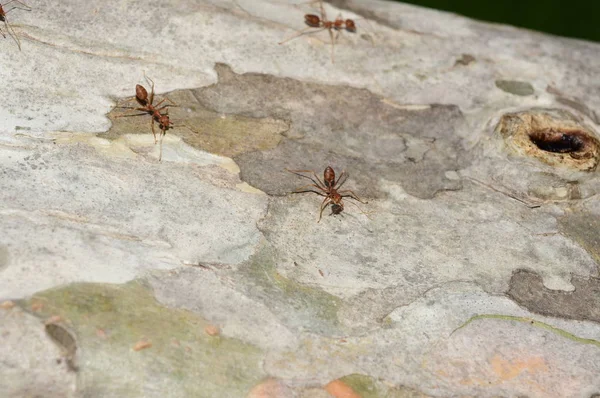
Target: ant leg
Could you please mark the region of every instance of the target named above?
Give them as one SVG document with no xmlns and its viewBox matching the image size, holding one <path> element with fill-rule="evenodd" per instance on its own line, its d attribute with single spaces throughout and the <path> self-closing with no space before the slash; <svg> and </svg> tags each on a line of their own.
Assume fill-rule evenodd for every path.
<svg viewBox="0 0 600 398">
<path fill-rule="evenodd" d="M 368 204 L 368 202 L 362 201 L 353 191 L 349 190 L 343 190 L 337 192 L 343 197 L 349 197 L 360 202 L 360 203 L 367 204 Z"/>
<path fill-rule="evenodd" d="M 21 51 L 21 44 L 19 39 L 16 33 L 12 27 L 4 17 L 4 23 L 6 27 L 7 31 L 12 38 L 14 39 L 17 44 L 20 51 Z M 5 37 L 6 37 L 4 34 L 2 35 Z"/>
<path fill-rule="evenodd" d="M 321 220 L 324 209 L 331 203 L 331 199 L 332 198 L 326 197 L 323 201 L 321 205 L 320 213 L 318 222 L 322 221 Z"/>
<path fill-rule="evenodd" d="M 154 118 L 152 118 L 151 125 L 152 132 L 154 137 L 155 144 L 157 143 L 156 132 L 155 134 L 154 123 Z"/>
<path fill-rule="evenodd" d="M 115 104 L 115 108 L 129 109 L 133 109 L 145 112 L 148 112 L 148 108 L 144 108 L 128 106 L 124 106 L 117 104 L 116 106 Z M 135 99 L 136 98 L 131 98 L 120 102 L 124 104 L 129 102 Z"/>
<path fill-rule="evenodd" d="M 316 177 L 317 181 L 321 184 L 321 186 L 326 188 L 328 186 L 322 181 L 321 181 L 314 171 L 311 170 L 312 173 L 315 179 Z M 324 189 L 324 191 L 327 191 L 327 189 Z"/>
<path fill-rule="evenodd" d="M 291 192 L 292 194 L 299 193 L 307 193 L 309 192 L 317 194 L 320 196 L 326 197 L 327 195 L 321 192 L 316 191 L 307 189 L 305 190 L 296 190 Z"/>
<path fill-rule="evenodd" d="M 334 50 L 335 44 L 337 41 L 341 32 L 340 31 L 336 31 L 336 34 L 334 38 L 333 33 L 331 29 L 330 29 L 331 47 L 331 53 L 332 63 L 334 63 Z"/>
<path fill-rule="evenodd" d="M 155 105 L 155 107 L 159 110 L 163 109 L 169 106 L 173 106 L 178 107 L 178 105 L 173 101 L 169 98 L 165 96 L 160 102 Z M 157 108 L 166 100 L 172 103 L 170 104 L 172 105 L 167 104 L 160 108 Z"/>
<path fill-rule="evenodd" d="M 123 102 L 118 102 L 116 106 L 115 104 L 115 108 L 123 108 L 132 109 L 135 107 L 124 107 L 119 105 L 119 103 L 123 103 L 124 104 L 129 102 L 133 100 L 135 98 L 130 98 L 126 100 L 121 101 Z"/>
<path fill-rule="evenodd" d="M 144 108 L 133 107 L 125 106 L 117 106 L 114 108 L 125 109 L 129 109 L 136 110 L 144 112 L 146 112 L 147 115 L 148 113 L 148 109 Z"/>
<path fill-rule="evenodd" d="M 161 130 L 160 142 L 159 149 L 159 163 L 162 159 L 162 155 L 163 139 L 166 134 L 166 132 L 165 130 Z"/>
<path fill-rule="evenodd" d="M 145 70 L 144 72 L 144 76 L 147 81 L 147 82 L 151 84 L 151 92 L 149 98 L 149 104 L 151 105 L 153 104 L 154 94 L 154 81 L 145 74 Z"/>
<path fill-rule="evenodd" d="M 320 186 L 318 187 L 324 191 L 327 191 L 326 186 L 319 178 L 313 170 L 291 170 L 286 168 L 285 170 L 289 172 L 310 180 L 316 184 Z M 311 177 L 301 174 L 299 173 L 312 173 L 316 180 Z"/>
<path fill-rule="evenodd" d="M 126 117 L 139 116 L 147 115 L 148 113 L 148 109 L 144 108 L 128 107 L 120 107 L 118 108 L 128 109 L 132 109 L 143 112 L 145 113 L 135 114 L 130 114 L 128 115 L 126 114 L 114 116 L 114 118 Z"/>
<path fill-rule="evenodd" d="M 333 186 L 336 187 L 336 191 L 338 189 L 347 181 L 348 175 L 345 170 L 343 171 L 342 171 L 337 180 L 337 181 L 334 182 Z M 343 180 L 341 179 L 344 178 Z"/>
<path fill-rule="evenodd" d="M 371 219 L 367 213 L 360 208 L 360 206 L 359 206 L 353 202 L 346 202 L 352 204 L 358 208 L 360 212 L 366 216 L 367 218 Z M 360 203 L 364 203 L 366 202 L 362 202 Z"/>
<path fill-rule="evenodd" d="M 297 32 L 293 35 L 282 41 L 278 43 L 280 45 L 285 43 L 293 39 L 303 35 L 306 34 L 310 34 L 318 32 L 325 29 L 326 28 L 321 29 L 311 32 L 307 32 L 308 30 L 313 29 L 315 29 L 312 27 L 307 27 Z"/>
<path fill-rule="evenodd" d="M 292 193 L 298 193 L 313 192 L 318 194 L 322 196 L 324 196 L 326 195 L 322 192 L 318 192 L 311 189 L 305 189 L 309 187 L 314 187 L 322 191 L 323 189 L 314 184 L 309 184 L 295 189 Z"/>
<path fill-rule="evenodd" d="M 319 0 L 320 9 L 321 15 L 322 20 L 326 21 L 327 19 L 326 13 L 325 9 L 323 5 L 323 1 L 321 0 Z"/>
<path fill-rule="evenodd" d="M 134 114 L 124 115 L 120 115 L 114 116 L 115 120 L 117 118 L 127 117 L 142 116 L 149 114 L 147 113 L 141 113 L 139 114 Z"/>
<path fill-rule="evenodd" d="M 11 11 L 17 9 L 25 11 L 32 11 L 32 8 L 26 4 L 18 0 L 12 0 L 5 3 L 0 5 L 0 6 L 5 7 L 9 5 L 11 3 L 15 2 L 21 5 L 22 6 L 17 5 L 13 5 L 12 8 L 8 9 L 9 10 L 4 10 L 3 17 L 4 17 Z"/>
<path fill-rule="evenodd" d="M 17 44 L 20 51 L 21 51 L 21 45 L 20 40 L 12 27 L 8 22 L 6 18 L 6 14 L 11 11 L 15 9 L 19 9 L 27 11 L 31 11 L 31 7 L 22 2 L 18 0 L 11 0 L 0 6 L 0 7 L 4 6 L 5 7 L 10 4 L 15 2 L 27 8 L 22 8 L 18 6 L 14 6 L 10 9 L 3 12 L 2 19 L 4 22 L 7 31 L 10 36 L 14 39 Z M 2 37 L 6 38 L 6 34 L 2 33 Z"/>
<path fill-rule="evenodd" d="M 331 41 L 331 58 L 333 64 L 334 62 L 334 51 L 335 41 L 333 33 L 331 27 L 329 30 L 329 33 Z"/>
<path fill-rule="evenodd" d="M 4 7 L 5 7 L 11 3 L 15 2 L 27 8 L 24 10 L 31 11 L 31 7 L 19 0 L 11 0 L 1 5 Z M 14 6 L 11 9 L 19 8 L 20 7 Z M 11 11 L 9 10 L 4 13 Z"/>
</svg>

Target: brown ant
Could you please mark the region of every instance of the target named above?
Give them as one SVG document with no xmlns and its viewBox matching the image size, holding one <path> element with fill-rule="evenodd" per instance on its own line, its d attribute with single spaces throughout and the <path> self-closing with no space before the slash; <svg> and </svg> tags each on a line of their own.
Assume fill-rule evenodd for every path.
<svg viewBox="0 0 600 398">
<path fill-rule="evenodd" d="M 17 44 L 20 51 L 21 51 L 21 46 L 20 41 L 16 33 L 12 27 L 8 22 L 6 15 L 9 12 L 15 9 L 21 9 L 27 11 L 31 11 L 31 7 L 22 2 L 18 0 L 11 0 L 3 4 L 0 4 L 0 21 L 4 22 L 6 29 L 10 36 L 14 39 Z M 27 8 L 22 8 L 17 5 L 15 5 L 10 9 L 6 11 L 2 8 L 10 4 L 11 3 L 17 3 Z M 0 34 L 5 38 L 7 37 L 0 29 Z"/>
<path fill-rule="evenodd" d="M 340 13 L 333 22 L 329 20 L 328 21 L 322 0 L 319 1 L 321 16 L 310 14 L 304 15 L 305 23 L 308 27 L 301 30 L 292 36 L 279 43 L 279 44 L 283 44 L 293 39 L 305 34 L 308 29 L 318 29 L 308 33 L 311 34 L 325 30 L 328 30 L 331 41 L 331 54 L 332 64 L 334 61 L 334 49 L 335 43 L 341 31 L 345 30 L 351 33 L 356 33 L 356 25 L 354 20 L 350 19 L 343 19 Z M 334 38 L 333 30 L 337 31 Z"/>
<path fill-rule="evenodd" d="M 119 115 L 114 118 L 122 117 L 141 116 L 148 114 L 151 114 L 151 126 L 155 144 L 157 143 L 156 132 L 155 134 L 154 123 L 157 122 L 161 131 L 160 144 L 159 161 L 161 161 L 162 155 L 162 144 L 163 138 L 168 130 L 173 127 L 173 123 L 170 120 L 168 113 L 168 109 L 166 109 L 164 113 L 161 113 L 162 110 L 170 106 L 178 106 L 171 100 L 165 96 L 160 102 L 153 106 L 154 94 L 154 81 L 144 74 L 146 81 L 151 84 L 151 92 L 149 96 L 147 90 L 142 85 L 138 84 L 136 86 L 136 94 L 135 99 L 142 107 L 130 107 L 118 106 L 116 107 L 127 109 L 133 109 L 144 112 L 144 113 L 130 115 Z M 172 105 L 168 104 L 159 107 L 164 101 L 168 101 L 172 103 Z"/>
<path fill-rule="evenodd" d="M 348 178 L 348 174 L 344 170 L 336 181 L 335 172 L 332 167 L 328 166 L 324 171 L 323 181 L 322 182 L 313 170 L 292 170 L 286 169 L 286 171 L 311 180 L 313 184 L 308 184 L 293 191 L 292 193 L 296 193 L 313 192 L 325 197 L 321 205 L 318 223 L 321 220 L 324 209 L 330 204 L 332 205 L 332 214 L 340 214 L 344 209 L 343 197 L 348 197 L 364 204 L 369 203 L 362 201 L 352 190 L 339 190 Z M 313 177 L 302 174 L 300 173 L 312 173 Z M 360 209 L 363 214 L 366 214 L 355 203 L 351 202 Z M 320 191 L 316 191 L 311 188 L 317 188 Z"/>
</svg>

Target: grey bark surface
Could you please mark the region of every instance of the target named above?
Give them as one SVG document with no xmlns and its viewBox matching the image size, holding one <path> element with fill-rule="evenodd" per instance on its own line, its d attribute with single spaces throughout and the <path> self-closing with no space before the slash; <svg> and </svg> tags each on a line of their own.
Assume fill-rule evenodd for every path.
<svg viewBox="0 0 600 398">
<path fill-rule="evenodd" d="M 329 35 L 325 30 L 277 44 L 304 27 L 304 14 L 321 12 L 314 5 L 272 0 L 133 0 L 106 3 L 40 0 L 31 11 L 14 10 L 9 19 L 21 41 L 22 52 L 10 38 L 0 38 L 3 93 L 0 116 L 0 396 L 147 397 L 430 397 L 469 396 L 588 397 L 600 392 L 600 319 L 599 306 L 600 218 L 599 45 L 475 21 L 452 14 L 392 2 L 347 0 L 325 3 L 327 17 L 355 18 L 358 32 L 339 34 L 332 63 Z M 368 204 L 344 197 L 344 211 L 335 215 L 329 206 L 318 223 L 322 195 L 290 192 L 310 182 L 284 169 L 314 170 L 320 178 L 328 165 L 349 175 L 345 186 Z M 156 104 L 166 96 L 177 105 L 168 108 L 172 123 L 162 142 L 162 162 L 151 129 L 151 116 L 120 117 L 130 113 L 136 84 L 151 88 L 144 74 L 155 80 Z"/>
</svg>

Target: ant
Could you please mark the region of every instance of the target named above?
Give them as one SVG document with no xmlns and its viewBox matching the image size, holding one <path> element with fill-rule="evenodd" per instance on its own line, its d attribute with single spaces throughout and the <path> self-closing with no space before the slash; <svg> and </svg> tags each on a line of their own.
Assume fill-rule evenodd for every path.
<svg viewBox="0 0 600 398">
<path fill-rule="evenodd" d="M 20 51 L 21 51 L 21 46 L 20 41 L 16 33 L 12 27 L 8 22 L 6 15 L 9 12 L 15 9 L 21 9 L 27 11 L 31 11 L 31 7 L 22 2 L 18 0 L 11 0 L 3 4 L 0 4 L 0 21 L 4 22 L 6 29 L 10 36 L 14 39 L 17 44 Z M 2 7 L 10 4 L 11 3 L 17 3 L 26 8 L 22 8 L 17 5 L 15 5 L 10 9 L 6 11 Z M 7 37 L 0 29 L 0 34 L 5 38 Z"/>
<path fill-rule="evenodd" d="M 364 204 L 369 203 L 362 201 L 352 190 L 339 190 L 348 178 L 348 174 L 343 170 L 337 181 L 334 169 L 329 166 L 324 170 L 323 180 L 322 182 L 313 170 L 293 170 L 285 169 L 289 172 L 308 179 L 312 181 L 312 183 L 299 188 L 291 193 L 313 192 L 325 197 L 321 205 L 318 223 L 321 219 L 324 210 L 330 203 L 332 207 L 332 214 L 339 214 L 344 210 L 343 197 L 348 197 Z M 313 177 L 302 174 L 300 173 L 312 173 Z M 362 213 L 366 215 L 355 203 L 349 202 L 357 206 Z M 318 189 L 319 191 L 312 190 L 314 188 Z"/>
<path fill-rule="evenodd" d="M 334 21 L 327 20 L 325 9 L 323 5 L 323 1 L 319 0 L 321 16 L 310 14 L 305 14 L 304 18 L 305 20 L 305 24 L 309 26 L 301 30 L 292 36 L 279 43 L 280 45 L 300 36 L 305 34 L 308 29 L 319 29 L 308 33 L 310 34 L 326 30 L 328 30 L 331 41 L 331 54 L 332 64 L 334 61 L 334 50 L 335 42 L 343 29 L 351 33 L 356 33 L 356 25 L 354 20 L 350 19 L 343 19 L 340 13 Z M 335 38 L 333 33 L 334 29 L 336 32 Z"/>
<path fill-rule="evenodd" d="M 114 118 L 122 117 L 141 116 L 148 114 L 151 114 L 151 126 L 155 144 L 157 143 L 156 133 L 154 127 L 154 123 L 157 122 L 161 131 L 160 144 L 159 161 L 161 161 L 162 155 L 162 144 L 163 138 L 168 130 L 173 127 L 173 123 L 170 120 L 168 113 L 168 109 L 166 109 L 164 113 L 161 113 L 162 110 L 170 106 L 178 106 L 171 100 L 165 96 L 160 102 L 153 106 L 154 96 L 154 81 L 144 74 L 144 76 L 147 82 L 151 84 L 151 92 L 149 96 L 147 90 L 142 85 L 138 84 L 136 86 L 136 94 L 135 99 L 142 107 L 130 107 L 118 106 L 116 107 L 127 109 L 134 109 L 145 113 L 126 115 L 119 115 Z M 172 105 L 168 104 L 159 107 L 164 101 L 168 101 L 172 103 Z"/>
</svg>

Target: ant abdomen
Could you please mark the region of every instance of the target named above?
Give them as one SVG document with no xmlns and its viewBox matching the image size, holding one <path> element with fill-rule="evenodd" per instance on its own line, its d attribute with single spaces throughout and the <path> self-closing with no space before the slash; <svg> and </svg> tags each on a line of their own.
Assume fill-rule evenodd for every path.
<svg viewBox="0 0 600 398">
<path fill-rule="evenodd" d="M 146 89 L 141 85 L 137 84 L 136 87 L 136 99 L 139 104 L 143 106 L 147 105 L 148 99 L 148 94 Z"/>
<path fill-rule="evenodd" d="M 317 28 L 321 26 L 321 20 L 319 16 L 312 14 L 306 14 L 305 17 L 305 22 L 308 26 L 313 27 L 317 27 Z"/>
<path fill-rule="evenodd" d="M 325 169 L 324 174 L 324 182 L 327 187 L 330 187 L 334 185 L 335 179 L 335 173 L 332 167 L 329 166 Z"/>
</svg>

